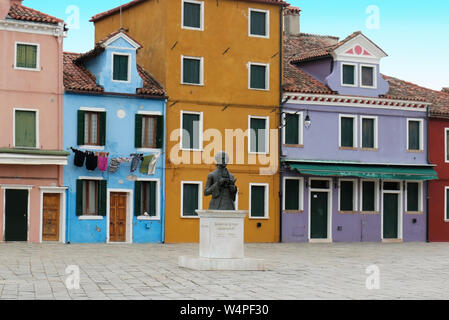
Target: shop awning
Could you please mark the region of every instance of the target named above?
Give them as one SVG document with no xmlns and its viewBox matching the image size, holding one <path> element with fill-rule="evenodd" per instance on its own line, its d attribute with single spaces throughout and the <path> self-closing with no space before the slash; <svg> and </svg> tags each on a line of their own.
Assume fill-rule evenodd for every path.
<svg viewBox="0 0 449 320">
<path fill-rule="evenodd" d="M 420 180 L 418 181 L 435 180 L 439 178 L 433 167 L 427 166 L 422 167 L 418 166 L 398 166 L 364 165 L 330 164 L 291 163 L 286 163 L 291 169 L 299 172 L 304 175 L 321 176 L 355 177 L 367 179 L 398 180 Z"/>
</svg>

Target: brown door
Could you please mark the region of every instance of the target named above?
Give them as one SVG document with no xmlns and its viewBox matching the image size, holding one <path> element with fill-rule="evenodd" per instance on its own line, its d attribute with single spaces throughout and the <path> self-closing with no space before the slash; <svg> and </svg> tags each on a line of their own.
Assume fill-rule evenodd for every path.
<svg viewBox="0 0 449 320">
<path fill-rule="evenodd" d="M 60 194 L 44 194 L 43 199 L 43 220 L 42 237 L 43 241 L 59 241 L 60 217 Z"/>
<path fill-rule="evenodd" d="M 127 201 L 127 193 L 111 193 L 110 198 L 110 242 L 126 242 L 126 223 Z"/>
</svg>

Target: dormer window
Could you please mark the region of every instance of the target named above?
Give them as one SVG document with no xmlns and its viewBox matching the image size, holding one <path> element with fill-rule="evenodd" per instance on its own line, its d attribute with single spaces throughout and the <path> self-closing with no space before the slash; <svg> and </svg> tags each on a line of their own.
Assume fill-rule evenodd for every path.
<svg viewBox="0 0 449 320">
<path fill-rule="evenodd" d="M 118 54 L 114 53 L 113 56 L 113 81 L 128 82 L 130 78 L 130 55 L 122 54 Z"/>
<path fill-rule="evenodd" d="M 376 86 L 376 68 L 373 66 L 368 66 L 362 65 L 361 68 L 361 87 L 370 88 L 375 88 Z"/>
<path fill-rule="evenodd" d="M 345 86 L 357 86 L 357 69 L 355 64 L 342 64 L 342 85 Z"/>
</svg>

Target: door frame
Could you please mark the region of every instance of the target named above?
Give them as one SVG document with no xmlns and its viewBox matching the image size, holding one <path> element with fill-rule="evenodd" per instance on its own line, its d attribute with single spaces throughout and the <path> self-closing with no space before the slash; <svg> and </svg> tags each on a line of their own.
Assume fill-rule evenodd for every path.
<svg viewBox="0 0 449 320">
<path fill-rule="evenodd" d="M 133 230 L 132 226 L 133 218 L 133 198 L 134 200 L 133 193 L 133 189 L 111 189 L 107 188 L 107 204 L 106 225 L 106 229 L 107 235 L 106 233 L 107 238 L 106 243 L 111 244 L 121 244 L 126 243 L 130 244 L 134 242 L 132 241 L 133 237 Z M 126 233 L 125 238 L 126 238 L 125 242 L 111 242 L 110 239 L 110 197 L 111 193 L 126 193 L 127 195 L 126 226 Z"/>
<path fill-rule="evenodd" d="M 381 192 L 382 196 L 381 201 L 381 237 L 382 241 L 403 241 L 403 185 L 403 181 L 397 180 L 381 180 Z M 385 239 L 384 236 L 384 194 L 397 194 L 398 196 L 398 239 Z M 396 191 L 390 190 L 384 190 L 384 182 L 390 182 L 399 183 L 401 189 Z"/>
<path fill-rule="evenodd" d="M 6 240 L 6 190 L 27 190 L 28 192 L 27 214 L 27 242 L 31 241 L 30 240 L 29 238 L 30 226 L 30 209 L 31 191 L 34 187 L 35 186 L 25 185 L 2 185 L 1 188 L 3 192 L 3 232 L 2 241 L 5 242 Z"/>
<path fill-rule="evenodd" d="M 332 210 L 333 188 L 333 178 L 308 178 L 308 190 L 309 188 L 308 197 L 308 236 L 309 242 L 314 243 L 333 243 L 332 224 Z M 311 216 L 312 202 L 311 200 L 313 191 L 314 192 L 328 193 L 328 229 L 327 233 L 328 237 L 327 239 L 311 239 Z M 312 186 L 312 181 L 329 181 L 329 189 L 314 189 L 310 186 Z"/>
<path fill-rule="evenodd" d="M 40 234 L 39 239 L 40 243 L 43 243 L 43 234 L 42 236 L 43 228 L 43 202 L 44 194 L 60 194 L 60 207 L 59 230 L 59 238 L 58 242 L 65 243 L 66 241 L 66 194 L 67 187 L 40 187 Z"/>
</svg>

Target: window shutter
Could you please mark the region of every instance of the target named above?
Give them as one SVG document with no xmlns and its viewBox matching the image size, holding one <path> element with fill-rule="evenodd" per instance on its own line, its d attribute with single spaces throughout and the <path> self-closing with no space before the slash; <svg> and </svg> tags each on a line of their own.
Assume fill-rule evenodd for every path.
<svg viewBox="0 0 449 320">
<path fill-rule="evenodd" d="M 417 183 L 407 183 L 407 211 L 410 212 L 418 212 L 419 210 L 419 184 Z"/>
<path fill-rule="evenodd" d="M 340 211 L 350 211 L 348 212 L 354 211 L 354 183 L 351 181 L 341 181 L 340 186 Z"/>
<path fill-rule="evenodd" d="M 373 148 L 375 147 L 374 134 L 374 119 L 363 119 L 362 126 L 362 148 Z"/>
<path fill-rule="evenodd" d="M 28 68 L 35 69 L 37 66 L 37 47 L 35 46 L 26 46 L 26 67 Z"/>
<path fill-rule="evenodd" d="M 85 143 L 84 139 L 85 137 L 85 112 L 80 110 L 78 112 L 77 135 L 77 144 L 80 145 L 84 145 Z"/>
<path fill-rule="evenodd" d="M 293 210 L 298 211 L 300 210 L 299 203 L 300 181 L 298 180 L 289 179 L 285 181 L 285 188 L 284 192 L 285 196 L 285 210 Z"/>
<path fill-rule="evenodd" d="M 164 135 L 165 131 L 164 124 L 164 117 L 162 116 L 158 116 L 157 118 L 156 127 L 157 125 L 156 148 L 158 149 L 162 149 L 164 146 Z"/>
<path fill-rule="evenodd" d="M 135 148 L 142 148 L 142 138 L 143 120 L 143 115 L 137 114 L 136 113 L 135 120 Z"/>
<path fill-rule="evenodd" d="M 250 151 L 253 152 L 266 152 L 266 141 L 267 137 L 266 126 L 266 120 L 264 119 L 260 119 L 255 118 L 251 119 L 251 142 Z"/>
<path fill-rule="evenodd" d="M 36 148 L 36 113 L 33 111 L 15 111 L 15 147 L 27 147 Z"/>
<path fill-rule="evenodd" d="M 200 28 L 201 26 L 201 6 L 200 4 L 190 3 L 184 3 L 184 26 L 189 27 L 196 28 Z"/>
<path fill-rule="evenodd" d="M 251 11 L 251 35 L 266 36 L 267 34 L 266 29 L 266 13 L 263 12 Z"/>
<path fill-rule="evenodd" d="M 420 150 L 420 122 L 416 121 L 410 121 L 409 124 L 409 150 Z"/>
<path fill-rule="evenodd" d="M 198 209 L 199 194 L 199 190 L 198 192 L 199 186 L 196 184 L 184 184 L 183 187 L 183 216 L 197 216 L 197 213 L 194 211 Z"/>
<path fill-rule="evenodd" d="M 134 199 L 134 215 L 137 216 L 141 216 L 142 212 L 142 182 L 138 181 L 135 182 Z"/>
<path fill-rule="evenodd" d="M 200 84 L 200 71 L 201 61 L 198 59 L 194 59 L 184 58 L 183 61 L 183 82 L 186 83 L 196 84 Z"/>
<path fill-rule="evenodd" d="M 266 66 L 253 65 L 252 64 L 250 68 L 251 76 L 251 80 L 250 87 L 253 89 L 266 89 Z"/>
<path fill-rule="evenodd" d="M 128 56 L 118 55 L 114 55 L 113 58 L 113 63 L 114 67 L 113 74 L 113 80 L 120 81 L 128 81 L 128 70 L 129 58 Z"/>
<path fill-rule="evenodd" d="M 343 68 L 343 84 L 350 85 L 355 85 L 355 67 L 352 65 L 344 65 Z"/>
<path fill-rule="evenodd" d="M 344 147 L 354 147 L 354 119 L 352 118 L 341 118 L 341 146 Z"/>
<path fill-rule="evenodd" d="M 84 184 L 83 180 L 77 180 L 76 185 L 76 215 L 78 216 L 82 216 L 83 214 L 83 188 Z"/>
<path fill-rule="evenodd" d="M 251 217 L 265 217 L 265 187 L 263 186 L 252 186 L 251 195 L 251 211 L 250 213 Z"/>
<path fill-rule="evenodd" d="M 293 114 L 286 114 L 285 119 L 286 124 L 285 125 L 285 135 L 286 135 L 285 139 L 285 143 L 291 145 L 295 145 L 299 144 L 299 115 Z"/>
<path fill-rule="evenodd" d="M 106 124 L 107 126 L 106 119 L 106 112 L 101 112 L 99 113 L 100 121 L 100 133 L 99 131 L 100 146 L 105 146 L 106 144 Z"/>
<path fill-rule="evenodd" d="M 157 183 L 158 182 L 153 181 L 151 182 L 149 182 L 150 192 L 150 197 L 149 202 L 150 210 L 149 214 L 154 217 L 155 216 L 157 216 L 156 208 L 157 208 L 156 202 L 157 202 L 156 192 L 157 188 L 156 189 Z"/>
<path fill-rule="evenodd" d="M 375 201 L 375 182 L 363 182 L 363 196 L 362 211 L 367 212 L 373 212 L 376 210 Z"/>
<path fill-rule="evenodd" d="M 105 180 L 100 180 L 98 184 L 99 191 L 98 194 L 98 215 L 101 216 L 106 216 L 107 198 L 107 181 Z"/>
<path fill-rule="evenodd" d="M 195 114 L 183 114 L 183 149 L 199 149 L 199 126 L 200 116 Z"/>
</svg>

